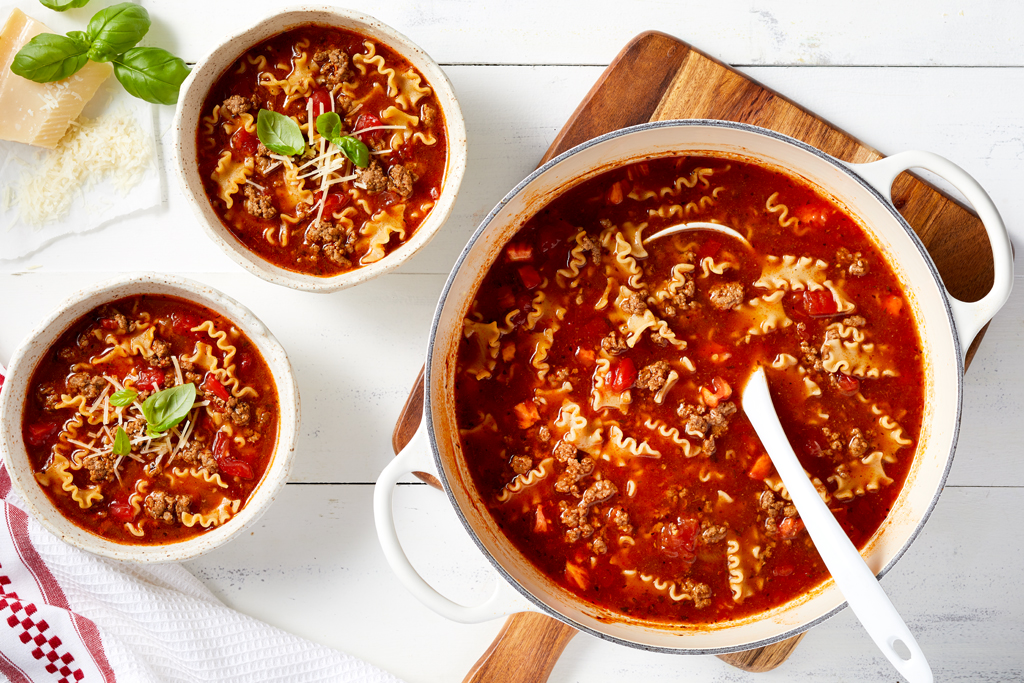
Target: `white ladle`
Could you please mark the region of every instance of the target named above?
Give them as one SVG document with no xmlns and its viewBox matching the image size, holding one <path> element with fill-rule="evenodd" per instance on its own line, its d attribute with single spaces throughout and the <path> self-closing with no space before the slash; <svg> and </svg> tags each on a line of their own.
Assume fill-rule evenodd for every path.
<svg viewBox="0 0 1024 683">
<path fill-rule="evenodd" d="M 780 423 L 769 392 L 766 376 L 762 368 L 758 368 L 751 376 L 742 392 L 743 409 L 766 450 L 791 497 L 818 552 L 850 607 L 877 646 L 901 674 L 912 683 L 932 683 L 933 674 L 918 643 L 883 590 L 876 578 L 821 498 L 802 467 Z M 902 641 L 906 651 L 902 655 L 894 646 Z"/>
<path fill-rule="evenodd" d="M 717 223 L 705 222 L 689 222 L 669 226 L 643 239 L 641 243 L 646 244 L 658 238 L 673 234 L 690 231 L 702 231 L 706 230 L 715 231 L 741 241 L 749 248 L 752 248 L 746 237 L 736 230 L 728 226 Z"/>
</svg>

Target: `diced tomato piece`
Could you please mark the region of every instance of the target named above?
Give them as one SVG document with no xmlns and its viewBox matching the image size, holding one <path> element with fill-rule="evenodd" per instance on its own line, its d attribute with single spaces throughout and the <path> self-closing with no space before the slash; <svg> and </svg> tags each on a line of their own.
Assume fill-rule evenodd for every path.
<svg viewBox="0 0 1024 683">
<path fill-rule="evenodd" d="M 623 181 L 619 181 L 611 185 L 607 195 L 607 200 L 609 204 L 616 205 L 621 204 L 624 199 L 625 194 L 623 188 Z"/>
<path fill-rule="evenodd" d="M 31 424 L 26 427 L 25 434 L 25 439 L 29 446 L 38 447 L 43 445 L 54 435 L 60 430 L 61 423 L 41 422 L 39 423 Z"/>
<path fill-rule="evenodd" d="M 702 258 L 711 256 L 712 257 L 718 254 L 722 246 L 722 242 L 718 240 L 710 239 L 704 242 L 698 249 L 697 252 L 698 258 Z"/>
<path fill-rule="evenodd" d="M 231 147 L 239 152 L 246 157 L 255 156 L 259 143 L 258 137 L 248 132 L 244 127 L 240 127 L 231 137 Z"/>
<path fill-rule="evenodd" d="M 507 245 L 506 250 L 506 255 L 509 261 L 517 262 L 518 261 L 530 261 L 533 257 L 533 249 L 532 245 L 514 242 Z"/>
<path fill-rule="evenodd" d="M 253 358 L 251 354 L 244 352 L 239 352 L 236 357 L 238 368 L 244 372 L 250 370 L 253 364 Z"/>
<path fill-rule="evenodd" d="M 827 289 L 811 291 L 809 290 L 803 292 L 803 306 L 806 313 L 813 317 L 821 317 L 835 315 L 840 311 L 832 293 Z"/>
<path fill-rule="evenodd" d="M 807 441 L 805 449 L 806 453 L 811 456 L 816 457 L 820 457 L 824 452 L 821 446 L 817 441 L 812 439 L 812 440 Z"/>
<path fill-rule="evenodd" d="M 242 479 L 251 480 L 256 476 L 252 465 L 245 461 L 238 458 L 224 457 L 217 460 L 218 467 L 220 471 L 229 476 L 235 476 Z"/>
<path fill-rule="evenodd" d="M 339 192 L 329 192 L 324 203 L 323 217 L 329 216 L 338 210 L 345 207 L 351 199 L 347 193 Z M 318 191 L 314 195 L 314 206 L 319 203 L 322 196 L 322 192 Z"/>
<path fill-rule="evenodd" d="M 383 125 L 380 119 L 375 115 L 366 113 L 359 116 L 356 121 L 354 128 L 354 135 L 359 139 L 365 143 L 369 139 L 379 139 L 385 130 L 374 130 L 366 133 L 360 132 L 366 129 Z"/>
<path fill-rule="evenodd" d="M 118 329 L 119 325 L 117 321 L 113 318 L 104 318 L 100 320 L 100 325 L 101 329 L 114 330 Z"/>
<path fill-rule="evenodd" d="M 148 367 L 137 370 L 138 380 L 136 385 L 141 388 L 154 391 L 159 391 L 163 384 L 165 375 L 163 371 L 157 368 Z"/>
<path fill-rule="evenodd" d="M 835 373 L 836 385 L 840 392 L 847 396 L 851 396 L 855 394 L 859 391 L 860 383 L 858 379 L 841 372 Z"/>
<path fill-rule="evenodd" d="M 693 562 L 697 556 L 695 551 L 698 531 L 700 526 L 697 520 L 693 518 L 678 518 L 676 523 L 664 524 L 659 532 L 658 541 L 660 550 L 669 557 L 678 558 L 688 562 Z"/>
<path fill-rule="evenodd" d="M 108 506 L 108 510 L 113 518 L 121 522 L 130 522 L 135 518 L 136 512 L 133 506 L 126 500 L 113 500 Z"/>
<path fill-rule="evenodd" d="M 324 113 L 333 111 L 332 100 L 332 94 L 325 89 L 317 88 L 312 93 L 310 97 L 312 104 L 313 115 L 314 119 Z"/>
<path fill-rule="evenodd" d="M 513 409 L 517 419 L 518 426 L 522 429 L 527 429 L 537 422 L 540 418 L 537 406 L 531 399 L 517 404 Z"/>
<path fill-rule="evenodd" d="M 886 309 L 891 315 L 896 316 L 900 314 L 903 304 L 902 298 L 895 296 L 890 296 L 886 298 L 884 305 Z"/>
<path fill-rule="evenodd" d="M 774 468 L 771 458 L 766 454 L 761 454 L 748 472 L 748 476 L 753 479 L 762 480 L 770 476 Z"/>
<path fill-rule="evenodd" d="M 726 400 L 731 397 L 732 393 L 731 386 L 723 379 L 716 376 L 711 383 L 711 388 L 702 386 L 700 390 L 701 396 L 705 404 L 712 408 L 716 408 L 720 402 Z"/>
<path fill-rule="evenodd" d="M 532 290 L 539 286 L 543 280 L 538 271 L 531 264 L 518 267 L 517 271 L 523 284 L 528 290 Z"/>
<path fill-rule="evenodd" d="M 230 395 L 225 386 L 210 373 L 208 373 L 205 378 L 202 387 L 204 391 L 209 392 L 226 402 L 230 399 Z"/>
<path fill-rule="evenodd" d="M 779 532 L 779 537 L 784 540 L 791 540 L 804 530 L 805 526 L 801 519 L 793 517 L 787 517 L 780 523 L 778 528 Z"/>
<path fill-rule="evenodd" d="M 633 361 L 629 358 L 623 358 L 612 368 L 610 381 L 609 385 L 612 390 L 620 393 L 632 387 L 638 376 L 638 372 Z"/>
<path fill-rule="evenodd" d="M 229 438 L 224 431 L 218 431 L 215 436 L 212 451 L 215 458 L 219 459 L 225 455 L 226 455 Z"/>
<path fill-rule="evenodd" d="M 202 324 L 202 319 L 197 315 L 190 312 L 185 312 L 177 311 L 171 314 L 171 320 L 174 331 L 179 334 L 188 336 L 192 336 L 192 329 Z"/>
</svg>

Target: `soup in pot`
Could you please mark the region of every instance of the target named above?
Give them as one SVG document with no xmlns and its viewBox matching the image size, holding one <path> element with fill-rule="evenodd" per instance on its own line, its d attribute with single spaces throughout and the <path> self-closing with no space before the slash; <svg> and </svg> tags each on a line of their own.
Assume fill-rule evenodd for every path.
<svg viewBox="0 0 1024 683">
<path fill-rule="evenodd" d="M 925 383 L 920 341 L 912 312 L 895 273 L 863 229 L 842 208 L 802 181 L 756 164 L 724 158 L 680 157 L 649 160 L 606 172 L 569 190 L 534 215 L 505 247 L 479 287 L 464 323 L 455 386 L 462 453 L 477 489 L 502 532 L 532 564 L 562 588 L 600 607 L 634 618 L 683 624 L 706 624 L 738 619 L 792 601 L 829 577 L 780 478 L 742 410 L 738 394 L 755 366 L 765 367 L 779 415 L 808 475 L 852 541 L 861 548 L 879 528 L 901 490 L 916 449 L 921 427 Z M 746 240 L 705 228 L 644 241 L 659 229 L 683 222 L 716 222 L 735 228 Z"/>
</svg>

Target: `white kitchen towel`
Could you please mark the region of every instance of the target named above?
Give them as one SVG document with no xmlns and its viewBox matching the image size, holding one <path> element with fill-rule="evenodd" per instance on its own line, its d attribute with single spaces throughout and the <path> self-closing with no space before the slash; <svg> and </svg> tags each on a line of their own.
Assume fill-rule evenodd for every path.
<svg viewBox="0 0 1024 683">
<path fill-rule="evenodd" d="M 137 565 L 106 560 L 68 545 L 48 532 L 22 510 L 23 504 L 12 490 L 8 471 L 0 464 L 0 674 L 15 683 L 122 682 L 126 683 L 287 681 L 298 683 L 318 681 L 398 683 L 398 679 L 358 659 L 281 631 L 226 607 L 181 565 Z"/>
</svg>

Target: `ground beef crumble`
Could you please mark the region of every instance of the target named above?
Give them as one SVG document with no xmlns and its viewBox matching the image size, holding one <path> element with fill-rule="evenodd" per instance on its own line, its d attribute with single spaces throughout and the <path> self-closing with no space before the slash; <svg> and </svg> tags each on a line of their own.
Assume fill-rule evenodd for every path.
<svg viewBox="0 0 1024 683">
<path fill-rule="evenodd" d="M 244 205 L 245 210 L 251 215 L 258 218 L 268 219 L 272 219 L 276 217 L 278 212 L 274 206 L 271 198 L 263 193 L 252 185 L 246 184 L 244 191 L 245 198 Z"/>
<path fill-rule="evenodd" d="M 731 282 L 727 283 L 721 283 L 714 286 L 709 290 L 709 299 L 713 307 L 722 310 L 728 310 L 738 307 L 743 301 L 743 295 L 744 289 L 742 284 L 737 282 Z"/>
<path fill-rule="evenodd" d="M 188 495 L 173 496 L 161 491 L 155 491 L 147 496 L 144 503 L 145 512 L 150 518 L 170 524 L 181 521 L 182 514 L 188 512 L 192 502 L 192 497 Z"/>
<path fill-rule="evenodd" d="M 349 57 L 342 49 L 318 50 L 313 56 L 313 62 L 319 65 L 319 72 L 316 78 L 318 84 L 333 88 L 344 82 L 350 71 Z"/>
</svg>

